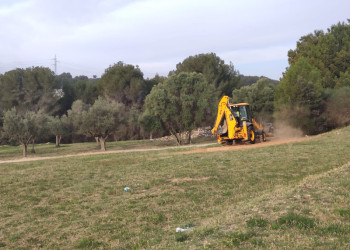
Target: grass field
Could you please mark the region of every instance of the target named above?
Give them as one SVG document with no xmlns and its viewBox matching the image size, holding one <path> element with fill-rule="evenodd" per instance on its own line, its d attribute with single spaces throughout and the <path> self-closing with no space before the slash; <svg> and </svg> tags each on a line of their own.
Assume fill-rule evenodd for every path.
<svg viewBox="0 0 350 250">
<path fill-rule="evenodd" d="M 241 150 L 190 154 L 180 154 L 192 148 L 169 149 L 160 151 L 138 152 L 84 156 L 17 163 L 0 164 L 0 248 L 43 248 L 48 249 L 95 248 L 146 249 L 231 248 L 296 248 L 349 249 L 350 243 L 350 126 L 300 142 L 257 148 L 245 147 Z M 84 145 L 67 145 L 61 155 L 84 151 Z M 2 160 L 15 157 L 11 147 L 3 147 L 0 151 Z M 43 155 L 54 155 L 52 147 L 42 146 L 41 151 Z M 178 227 L 193 227 L 193 230 L 180 233 L 174 231 Z M 122 143 L 114 143 L 111 148 L 133 148 Z M 129 187 L 130 191 L 124 191 L 124 187 Z"/>
</svg>

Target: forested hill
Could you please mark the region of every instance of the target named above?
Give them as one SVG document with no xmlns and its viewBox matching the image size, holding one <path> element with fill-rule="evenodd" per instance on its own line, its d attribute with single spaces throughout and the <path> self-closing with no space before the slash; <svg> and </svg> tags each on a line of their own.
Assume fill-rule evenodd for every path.
<svg viewBox="0 0 350 250">
<path fill-rule="evenodd" d="M 277 86 L 279 82 L 278 80 L 274 80 L 264 76 L 250 76 L 240 75 L 241 81 L 242 86 L 249 86 L 257 82 L 258 82 L 258 80 L 266 78 L 267 79 L 275 86 Z"/>
</svg>

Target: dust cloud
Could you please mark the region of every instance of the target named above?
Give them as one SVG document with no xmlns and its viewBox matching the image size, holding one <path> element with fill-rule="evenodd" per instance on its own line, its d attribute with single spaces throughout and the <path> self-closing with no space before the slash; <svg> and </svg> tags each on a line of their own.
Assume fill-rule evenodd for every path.
<svg viewBox="0 0 350 250">
<path fill-rule="evenodd" d="M 275 122 L 274 123 L 274 137 L 279 138 L 299 138 L 304 136 L 302 131 L 299 129 L 291 126 L 285 122 L 283 121 L 277 121 Z"/>
</svg>

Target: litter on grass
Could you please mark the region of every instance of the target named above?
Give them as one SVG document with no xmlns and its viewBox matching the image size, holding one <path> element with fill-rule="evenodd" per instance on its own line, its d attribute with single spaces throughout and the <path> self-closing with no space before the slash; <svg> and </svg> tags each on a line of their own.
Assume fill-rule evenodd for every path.
<svg viewBox="0 0 350 250">
<path fill-rule="evenodd" d="M 189 231 L 194 229 L 194 227 L 180 228 L 179 226 L 177 229 L 176 227 L 176 232 L 182 232 Z"/>
</svg>

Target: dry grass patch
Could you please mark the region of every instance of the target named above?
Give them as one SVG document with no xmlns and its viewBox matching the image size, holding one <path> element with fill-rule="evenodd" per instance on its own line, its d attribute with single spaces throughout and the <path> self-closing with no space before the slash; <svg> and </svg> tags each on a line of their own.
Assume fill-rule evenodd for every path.
<svg viewBox="0 0 350 250">
<path fill-rule="evenodd" d="M 183 178 L 175 178 L 170 181 L 174 183 L 179 183 L 193 181 L 206 181 L 210 179 L 212 177 L 210 177 L 206 176 L 208 177 L 194 178 L 187 177 Z"/>
</svg>

